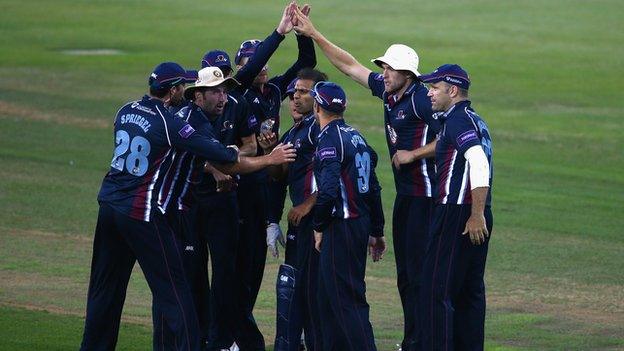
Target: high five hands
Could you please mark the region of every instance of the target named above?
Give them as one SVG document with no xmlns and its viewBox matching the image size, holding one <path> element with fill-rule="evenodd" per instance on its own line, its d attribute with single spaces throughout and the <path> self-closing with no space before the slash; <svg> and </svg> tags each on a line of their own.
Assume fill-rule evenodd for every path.
<svg viewBox="0 0 624 351">
<path fill-rule="evenodd" d="M 309 14 L 310 10 L 310 6 L 307 4 L 300 8 L 295 1 L 291 1 L 285 8 L 280 22 L 278 26 L 277 31 L 279 34 L 284 35 L 290 32 L 294 28 L 297 33 L 299 33 L 296 26 L 298 25 L 300 17 L 306 18 Z"/>
</svg>

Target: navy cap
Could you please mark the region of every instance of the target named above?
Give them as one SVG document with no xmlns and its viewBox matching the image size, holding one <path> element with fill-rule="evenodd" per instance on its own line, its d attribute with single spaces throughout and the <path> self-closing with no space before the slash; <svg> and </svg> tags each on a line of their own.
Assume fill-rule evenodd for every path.
<svg viewBox="0 0 624 351">
<path fill-rule="evenodd" d="M 231 62 L 229 56 L 225 51 L 217 50 L 213 50 L 206 53 L 203 57 L 201 63 L 202 68 L 210 67 L 229 68 L 231 71 L 232 67 Z"/>
<path fill-rule="evenodd" d="M 250 57 L 254 55 L 257 48 L 257 47 L 263 42 L 257 39 L 251 39 L 253 40 L 248 40 L 241 43 L 240 47 L 236 54 L 235 60 L 235 64 L 240 64 L 241 59 L 245 57 Z"/>
<path fill-rule="evenodd" d="M 298 80 L 298 78 L 296 78 L 292 80 L 287 87 L 286 92 L 287 96 L 288 95 L 294 94 L 295 90 L 295 87 Z"/>
<path fill-rule="evenodd" d="M 314 88 L 310 92 L 310 94 L 321 107 L 326 110 L 331 112 L 340 113 L 344 112 L 347 106 L 347 100 L 345 92 L 340 86 L 332 82 L 322 81 L 315 84 Z"/>
<path fill-rule="evenodd" d="M 197 78 L 197 71 L 188 71 L 178 64 L 174 62 L 164 62 L 155 67 L 148 80 L 149 86 L 156 89 L 166 89 L 184 83 L 189 83 L 194 82 Z"/>
<path fill-rule="evenodd" d="M 459 87 L 465 89 L 469 89 L 470 83 L 470 79 L 467 72 L 458 65 L 456 64 L 444 64 L 429 74 L 422 75 L 419 77 L 422 82 L 429 83 L 433 83 L 437 82 L 444 81 L 448 83 Z"/>
</svg>

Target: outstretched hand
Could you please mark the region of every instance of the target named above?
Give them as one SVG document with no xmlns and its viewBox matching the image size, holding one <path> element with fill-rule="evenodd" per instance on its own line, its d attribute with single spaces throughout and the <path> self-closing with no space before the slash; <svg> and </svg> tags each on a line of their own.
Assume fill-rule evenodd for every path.
<svg viewBox="0 0 624 351">
<path fill-rule="evenodd" d="M 293 26 L 296 33 L 310 37 L 316 30 L 308 16 L 311 8 L 310 6 L 306 4 L 300 10 L 297 6 L 294 10 L 294 15 L 292 19 Z"/>
<path fill-rule="evenodd" d="M 293 28 L 293 24 L 292 19 L 295 13 L 295 9 L 297 9 L 297 5 L 295 1 L 291 1 L 284 9 L 282 17 L 279 24 L 277 28 L 277 32 L 282 35 L 288 34 Z"/>
</svg>

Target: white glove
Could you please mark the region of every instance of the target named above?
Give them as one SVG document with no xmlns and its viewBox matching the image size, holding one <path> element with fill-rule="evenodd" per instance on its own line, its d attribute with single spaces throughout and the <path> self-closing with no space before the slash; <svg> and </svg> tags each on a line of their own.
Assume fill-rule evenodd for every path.
<svg viewBox="0 0 624 351">
<path fill-rule="evenodd" d="M 271 252 L 272 256 L 276 258 L 279 257 L 279 253 L 277 243 L 278 243 L 283 247 L 285 247 L 285 242 L 284 237 L 280 228 L 279 224 L 275 223 L 270 223 L 267 227 L 267 235 L 266 240 L 268 248 Z"/>
</svg>

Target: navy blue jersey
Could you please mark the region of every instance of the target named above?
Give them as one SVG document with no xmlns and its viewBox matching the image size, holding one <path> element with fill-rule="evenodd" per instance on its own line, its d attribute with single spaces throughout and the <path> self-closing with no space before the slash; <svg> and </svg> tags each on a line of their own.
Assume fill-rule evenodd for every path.
<svg viewBox="0 0 624 351">
<path fill-rule="evenodd" d="M 314 211 L 313 225 L 315 230 L 322 231 L 336 218 L 347 219 L 370 215 L 370 196 L 373 191 L 380 189 L 372 167 L 376 156 L 359 132 L 345 123 L 344 119 L 337 119 L 325 126 L 319 135 L 315 160 L 314 171 L 318 186 L 318 193 Z"/>
<path fill-rule="evenodd" d="M 181 170 L 178 178 L 184 179 L 178 192 L 179 196 L 176 200 L 177 207 L 181 210 L 188 209 L 194 202 L 213 194 L 216 193 L 216 183 L 212 175 L 203 171 L 205 161 L 210 161 L 203 157 L 190 153 L 186 153 L 178 158 L 179 166 Z M 241 117 L 232 112 L 239 110 L 236 100 L 230 101 L 231 97 L 229 97 L 223 114 L 215 118 L 211 118 L 204 113 L 200 107 L 192 103 L 182 109 L 177 113 L 176 117 L 188 122 L 192 127 L 207 134 L 211 134 L 223 144 L 231 145 L 230 141 L 234 140 L 238 137 L 237 133 L 238 127 L 234 125 L 230 126 L 228 122 L 237 123 L 236 118 Z M 229 112 L 227 106 L 230 105 Z M 244 107 L 242 111 L 247 111 Z"/>
<path fill-rule="evenodd" d="M 238 156 L 236 151 L 224 146 L 211 136 L 198 131 L 183 120 L 174 118 L 160 100 L 144 96 L 142 100 L 131 102 L 123 106 L 118 112 L 114 122 L 115 146 L 110 170 L 104 178 L 98 198 L 100 202 L 107 203 L 116 210 L 136 219 L 150 221 L 153 209 L 157 209 L 160 194 L 168 194 L 170 184 L 165 181 L 166 176 L 174 167 L 174 148 L 185 151 L 190 151 L 207 159 L 217 162 L 235 162 Z"/>
<path fill-rule="evenodd" d="M 283 136 L 281 140 L 282 143 L 292 143 L 297 152 L 295 161 L 288 165 L 288 186 L 290 197 L 294 207 L 304 202 L 310 195 L 316 191 L 316 183 L 314 175 L 314 155 L 316 150 L 317 138 L 320 132 L 319 126 L 316 122 L 313 113 L 293 125 Z"/>
<path fill-rule="evenodd" d="M 271 118 L 274 122 L 272 129 L 276 134 L 279 130 L 280 118 L 279 114 L 282 100 L 286 95 L 286 90 L 288 85 L 296 76 L 301 69 L 308 67 L 314 67 L 316 64 L 315 52 L 313 43 L 310 38 L 303 36 L 297 36 L 299 53 L 297 61 L 285 72 L 281 75 L 276 76 L 270 79 L 264 86 L 262 91 L 252 85 L 253 80 L 264 66 L 283 38 L 284 37 L 275 32 L 264 41 L 256 50 L 256 51 L 250 62 L 237 73 L 236 78 L 239 79 L 241 75 L 249 75 L 249 73 L 256 73 L 251 77 L 246 77 L 242 78 L 240 90 L 244 89 L 244 95 L 250 106 L 252 112 L 258 122 L 256 129 L 256 133 L 260 132 L 262 122 Z M 245 71 L 245 68 L 252 63 L 258 67 L 254 67 L 253 72 Z"/>
<path fill-rule="evenodd" d="M 439 130 L 439 122 L 434 119 L 427 88 L 421 82 L 415 82 L 410 85 L 400 99 L 396 100 L 396 96 L 386 94 L 384 86 L 383 74 L 373 72 L 369 75 L 368 83 L 373 95 L 382 99 L 384 103 L 384 119 L 387 143 L 391 158 L 397 150 L 414 150 L 433 141 Z M 409 164 L 401 165 L 400 171 L 393 167 L 394 178 L 397 193 L 403 195 L 433 197 L 435 171 L 433 158 L 418 160 Z"/>
<path fill-rule="evenodd" d="M 491 193 L 493 173 L 491 138 L 486 123 L 475 112 L 470 105 L 470 101 L 463 101 L 454 105 L 438 117 L 442 124 L 436 148 L 436 162 L 438 185 L 437 203 L 448 204 L 472 204 L 471 189 L 468 163 L 464 156 L 465 152 L 471 147 L 478 145 L 482 147 L 488 160 L 490 167 L 489 191 L 487 196 L 486 205 L 491 205 Z"/>
</svg>

